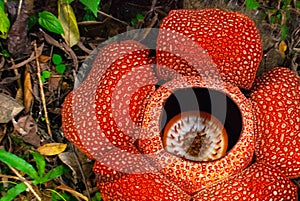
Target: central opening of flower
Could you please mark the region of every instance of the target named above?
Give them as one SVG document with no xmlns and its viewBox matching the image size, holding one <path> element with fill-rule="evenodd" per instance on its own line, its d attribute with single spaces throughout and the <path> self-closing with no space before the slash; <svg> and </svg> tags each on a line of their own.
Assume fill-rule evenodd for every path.
<svg viewBox="0 0 300 201">
<path fill-rule="evenodd" d="M 222 92 L 205 88 L 187 88 L 175 91 L 167 100 L 164 106 L 164 111 L 161 116 L 161 125 L 163 145 L 166 151 L 183 158 L 194 161 L 209 161 L 216 160 L 224 156 L 228 150 L 230 150 L 238 140 L 242 127 L 242 123 L 240 111 L 234 101 L 227 96 Z"/>
<path fill-rule="evenodd" d="M 194 111 L 187 111 L 179 114 L 174 117 L 169 121 L 164 130 L 163 138 L 163 142 L 165 149 L 171 153 L 175 154 L 184 158 L 196 161 L 205 161 L 214 160 L 219 158 L 225 155 L 227 149 L 228 143 L 226 130 L 217 118 L 206 112 Z"/>
</svg>

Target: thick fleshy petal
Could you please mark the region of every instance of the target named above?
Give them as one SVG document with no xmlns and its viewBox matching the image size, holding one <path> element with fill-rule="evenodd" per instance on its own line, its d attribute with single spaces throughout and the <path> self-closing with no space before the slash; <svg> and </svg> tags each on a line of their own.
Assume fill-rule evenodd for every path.
<svg viewBox="0 0 300 201">
<path fill-rule="evenodd" d="M 155 85 L 157 81 L 154 75 L 153 69 L 153 65 L 148 65 L 155 61 L 147 56 L 149 56 L 149 50 L 145 49 L 133 51 L 116 60 L 116 61 L 112 63 L 102 77 L 97 88 L 95 100 L 96 106 L 95 105 L 96 115 L 101 128 L 109 140 L 116 146 L 123 146 L 128 144 L 132 144 L 135 140 L 136 136 L 139 132 L 140 126 L 138 120 L 141 113 L 136 110 L 143 110 L 144 98 L 148 96 L 148 94 L 155 90 Z M 137 96 L 136 93 L 139 94 L 143 93 L 145 94 Z"/>
<path fill-rule="evenodd" d="M 186 75 L 191 75 L 206 74 L 202 71 L 212 71 L 213 61 L 216 65 L 219 73 L 224 80 L 230 82 L 243 88 L 249 89 L 253 83 L 258 66 L 262 56 L 262 48 L 259 33 L 253 21 L 244 15 L 236 12 L 226 12 L 215 8 L 213 9 L 189 10 L 172 10 L 169 14 L 163 21 L 161 25 L 161 30 L 158 38 L 157 49 L 158 74 L 163 78 L 174 77 L 175 72 L 170 72 L 165 69 L 171 69 L 178 73 Z M 188 39 L 196 42 L 199 46 L 197 47 L 191 43 Z M 205 52 L 207 52 L 211 59 L 208 58 Z M 180 33 L 181 36 L 177 36 L 176 33 Z"/>
<path fill-rule="evenodd" d="M 241 171 L 251 162 L 254 149 L 254 134 L 252 111 L 250 103 L 238 88 L 228 83 L 220 82 L 213 80 L 204 81 L 197 77 L 183 77 L 185 78 L 173 80 L 159 87 L 150 99 L 146 108 L 143 123 L 143 129 L 138 143 L 139 149 L 145 156 L 151 160 L 155 167 L 171 181 L 190 194 L 202 189 Z M 213 115 L 220 120 L 224 126 L 228 134 L 228 141 L 229 147 L 225 156 L 217 160 L 206 162 L 196 162 L 177 156 L 166 151 L 163 144 L 162 135 L 164 127 L 169 119 L 181 112 L 191 111 L 197 110 L 197 106 L 199 110 L 207 112 Z"/>
<path fill-rule="evenodd" d="M 116 180 L 120 178 L 125 175 L 132 174 L 146 174 L 152 172 L 156 172 L 156 169 L 150 165 L 150 164 L 136 148 L 128 146 L 129 147 L 122 147 L 122 149 L 116 147 L 112 150 L 108 151 L 105 155 L 101 157 L 95 162 L 93 170 L 98 177 L 98 182 L 108 182 Z"/>
<path fill-rule="evenodd" d="M 271 200 L 282 200 L 297 201 L 297 189 L 296 185 L 291 182 L 282 172 L 275 168 L 271 166 L 260 163 L 255 163 L 245 170 L 238 174 L 225 180 L 197 193 L 194 198 L 195 201 L 214 200 L 243 200 L 247 201 L 254 200 L 258 201 Z"/>
<path fill-rule="evenodd" d="M 78 135 L 78 134 L 74 120 L 73 113 L 72 101 L 74 92 L 70 92 L 66 98 L 65 98 L 62 111 L 62 116 L 63 122 L 62 120 L 62 125 L 64 132 L 64 136 L 68 139 L 82 152 L 86 154 L 89 158 L 94 158 L 84 145 Z"/>
<path fill-rule="evenodd" d="M 123 41 L 119 43 L 111 43 L 100 50 L 89 74 L 85 81 L 67 97 L 62 109 L 63 123 L 63 129 L 67 138 L 87 154 L 95 159 L 102 156 L 103 153 L 112 149 L 116 146 L 122 146 L 124 145 L 133 146 L 134 138 L 140 127 L 141 114 L 145 104 L 144 100 L 155 88 L 156 79 L 153 72 L 153 67 L 154 59 L 150 57 L 148 48 L 135 41 Z"/>
<path fill-rule="evenodd" d="M 287 176 L 292 178 L 300 176 L 300 77 L 287 68 L 275 68 L 256 80 L 251 96 L 251 101 L 252 99 L 257 125 L 255 130 L 256 140 L 256 156 L 257 160 L 275 166 L 283 171 Z"/>
<path fill-rule="evenodd" d="M 127 201 L 168 201 L 172 200 L 181 201 L 187 201 L 191 200 L 191 197 L 175 185 L 170 182 L 164 178 L 161 174 L 157 173 L 150 173 L 146 174 L 138 174 L 126 175 L 118 180 L 111 182 L 102 182 L 98 183 L 98 187 L 101 192 L 101 197 L 106 201 L 112 200 Z"/>
</svg>

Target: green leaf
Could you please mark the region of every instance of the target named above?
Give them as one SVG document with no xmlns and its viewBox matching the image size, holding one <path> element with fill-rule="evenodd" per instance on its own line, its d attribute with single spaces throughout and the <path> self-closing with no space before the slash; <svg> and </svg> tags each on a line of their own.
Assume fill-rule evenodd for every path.
<svg viewBox="0 0 300 201">
<path fill-rule="evenodd" d="M 6 39 L 8 37 L 8 33 L 10 26 L 10 22 L 4 10 L 4 5 L 3 8 L 0 8 L 0 35 L 1 38 Z"/>
<path fill-rule="evenodd" d="M 288 34 L 288 27 L 285 25 L 284 24 L 281 28 L 281 34 L 282 40 L 285 40 Z"/>
<path fill-rule="evenodd" d="M 4 57 L 8 59 L 11 55 L 10 54 L 8 50 L 4 49 L 3 51 L 2 49 L 2 53 Z"/>
<path fill-rule="evenodd" d="M 37 166 L 39 176 L 42 177 L 44 176 L 46 163 L 45 160 L 45 159 L 42 155 L 37 152 L 32 152 L 32 154 L 36 163 L 36 168 Z"/>
<path fill-rule="evenodd" d="M 36 15 L 30 14 L 28 20 L 28 28 L 29 30 L 36 24 L 38 20 Z"/>
<path fill-rule="evenodd" d="M 276 23 L 276 20 L 274 16 L 270 16 L 270 22 L 274 24 Z"/>
<path fill-rule="evenodd" d="M 12 166 L 12 167 L 21 171 L 25 173 L 31 177 L 33 179 L 38 180 L 39 178 L 37 171 L 34 168 L 34 167 L 23 159 L 11 153 L 1 149 L 0 152 L 0 160 L 8 165 Z"/>
<path fill-rule="evenodd" d="M 51 170 L 42 178 L 41 177 L 40 183 L 42 184 L 51 180 L 57 177 L 62 175 L 69 170 L 65 167 L 66 166 L 60 165 Z"/>
<path fill-rule="evenodd" d="M 50 72 L 46 70 L 44 70 L 43 72 L 42 70 L 41 77 L 41 81 L 44 83 L 48 77 L 49 78 L 51 76 L 51 72 Z"/>
<path fill-rule="evenodd" d="M 144 16 L 142 14 L 138 13 L 136 16 L 136 19 L 140 21 L 144 20 Z"/>
<path fill-rule="evenodd" d="M 253 0 L 246 0 L 246 10 L 253 10 L 258 8 L 259 7 L 259 3 L 257 1 Z"/>
<path fill-rule="evenodd" d="M 97 13 L 99 5 L 101 0 L 81 0 L 79 1 L 92 11 L 95 17 L 97 17 Z"/>
<path fill-rule="evenodd" d="M 0 9 L 4 10 L 5 9 L 4 2 L 3 0 L 0 0 Z"/>
<path fill-rule="evenodd" d="M 281 22 L 282 18 L 282 14 L 280 13 L 279 12 L 276 16 L 279 21 Z"/>
<path fill-rule="evenodd" d="M 296 8 L 300 8 L 300 1 L 296 1 Z"/>
<path fill-rule="evenodd" d="M 61 201 L 61 200 L 65 201 L 69 200 L 67 201 L 71 200 L 71 196 L 66 193 L 59 194 L 59 193 L 53 190 L 52 189 L 52 194 L 51 192 L 52 196 L 51 197 L 52 201 Z"/>
<path fill-rule="evenodd" d="M 131 21 L 131 25 L 133 25 L 133 26 L 137 24 L 138 22 L 139 21 L 135 18 L 132 18 Z"/>
<path fill-rule="evenodd" d="M 86 12 L 83 17 L 83 21 L 96 21 L 96 17 L 95 17 L 90 9 L 86 9 L 85 8 Z"/>
<path fill-rule="evenodd" d="M 52 58 L 52 62 L 56 65 L 60 64 L 62 61 L 62 57 L 58 54 L 53 54 Z"/>
<path fill-rule="evenodd" d="M 42 72 L 42 77 L 47 78 L 49 78 L 51 76 L 51 72 L 47 71 L 49 70 L 45 70 L 43 71 Z"/>
<path fill-rule="evenodd" d="M 39 12 L 39 17 L 38 21 L 40 25 L 46 29 L 51 32 L 53 32 L 57 34 L 64 34 L 64 31 L 60 22 L 56 16 L 51 13 L 47 11 L 42 11 L 44 12 Z"/>
<path fill-rule="evenodd" d="M 13 200 L 16 196 L 23 192 L 27 189 L 27 187 L 23 182 L 21 183 L 20 183 L 9 189 L 6 193 L 0 200 L 1 201 L 9 201 Z"/>
<path fill-rule="evenodd" d="M 64 64 L 60 64 L 56 66 L 56 72 L 57 72 L 61 74 L 63 74 L 64 73 L 66 69 L 66 65 Z"/>
<path fill-rule="evenodd" d="M 97 192 L 93 198 L 92 197 L 92 201 L 101 201 L 101 196 L 100 192 Z"/>
<path fill-rule="evenodd" d="M 288 6 L 289 5 L 291 4 L 291 0 L 284 0 L 282 1 L 283 3 L 282 9 L 286 9 Z"/>
</svg>

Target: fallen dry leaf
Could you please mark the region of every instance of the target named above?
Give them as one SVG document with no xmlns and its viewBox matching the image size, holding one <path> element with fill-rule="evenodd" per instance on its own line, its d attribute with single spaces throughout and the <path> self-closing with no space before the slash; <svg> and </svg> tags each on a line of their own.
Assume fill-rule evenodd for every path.
<svg viewBox="0 0 300 201">
<path fill-rule="evenodd" d="M 36 147 L 40 146 L 40 138 L 37 133 L 38 129 L 37 123 L 35 121 L 32 117 L 28 115 L 29 116 L 24 116 L 19 118 L 17 122 L 13 119 L 13 125 L 18 134 L 17 133 L 17 137 L 21 139 L 25 142 L 30 144 Z"/>
<path fill-rule="evenodd" d="M 33 96 L 32 89 L 31 76 L 29 70 L 29 66 L 27 63 L 26 66 L 24 76 L 24 103 L 25 111 L 27 114 L 30 110 L 34 99 Z"/>
<path fill-rule="evenodd" d="M 0 124 L 0 141 L 1 143 L 6 134 L 7 128 L 7 124 Z"/>
<path fill-rule="evenodd" d="M 48 61 L 52 58 L 50 56 L 42 55 L 39 56 L 39 61 L 43 63 L 49 62 Z"/>
<path fill-rule="evenodd" d="M 287 49 L 287 45 L 283 39 L 279 44 L 278 48 L 281 56 L 283 57 L 281 58 L 285 58 L 285 53 Z"/>
<path fill-rule="evenodd" d="M 61 74 L 54 72 L 53 72 L 48 80 L 49 80 L 49 90 L 52 91 L 57 91 L 61 83 L 62 78 Z"/>
<path fill-rule="evenodd" d="M 38 58 L 41 54 L 44 46 L 44 43 L 43 43 L 38 47 L 37 52 L 37 54 L 34 52 L 33 51 L 29 58 L 19 63 L 15 64 L 14 64 L 10 67 L 6 68 L 6 70 L 16 69 L 22 67 L 26 64 L 36 59 L 37 56 Z"/>
<path fill-rule="evenodd" d="M 82 177 L 81 172 L 79 165 L 81 165 L 82 170 L 82 174 L 83 172 L 85 178 L 89 178 L 91 176 L 92 172 L 91 170 L 92 170 L 93 163 L 86 155 L 81 152 L 75 150 L 76 154 L 73 152 L 64 152 L 58 155 L 59 159 L 72 170 L 72 176 L 73 176 L 72 180 L 76 183 L 79 181 L 82 181 Z"/>
<path fill-rule="evenodd" d="M 19 74 L 17 75 L 16 75 L 12 77 L 7 77 L 3 79 L 0 81 L 0 85 L 7 84 L 11 83 L 18 80 L 19 78 L 20 80 L 21 75 Z"/>
<path fill-rule="evenodd" d="M 23 105 L 22 105 L 19 103 L 13 98 L 2 93 L 0 93 L 0 123 L 7 123 L 12 120 L 12 118 L 18 114 L 24 109 Z"/>
<path fill-rule="evenodd" d="M 50 156 L 59 154 L 61 153 L 66 149 L 67 145 L 68 144 L 58 143 L 47 143 L 49 144 L 45 144 L 37 148 L 37 151 L 41 154 L 46 156 Z"/>
<path fill-rule="evenodd" d="M 5 57 L 3 56 L 1 57 L 0 66 L 0 70 L 4 67 L 5 61 Z"/>
<path fill-rule="evenodd" d="M 28 13 L 29 12 L 23 9 L 22 9 L 21 13 L 17 18 L 11 27 L 8 36 L 8 49 L 10 53 L 14 56 L 21 55 L 25 53 L 26 54 L 30 52 L 29 43 L 27 31 Z"/>
</svg>

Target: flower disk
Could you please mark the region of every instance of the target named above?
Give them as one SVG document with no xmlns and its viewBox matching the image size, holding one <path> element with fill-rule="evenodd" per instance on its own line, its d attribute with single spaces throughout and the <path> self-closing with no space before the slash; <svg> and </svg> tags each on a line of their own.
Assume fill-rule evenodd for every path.
<svg viewBox="0 0 300 201">
<path fill-rule="evenodd" d="M 164 146 L 167 151 L 176 155 L 190 160 L 197 161 L 210 161 L 218 159 L 225 155 L 228 145 L 228 137 L 225 129 L 220 121 L 215 117 L 206 112 L 192 111 L 188 111 L 179 114 L 171 119 L 166 126 L 164 130 L 163 139 Z"/>
</svg>

